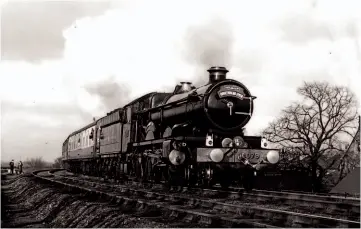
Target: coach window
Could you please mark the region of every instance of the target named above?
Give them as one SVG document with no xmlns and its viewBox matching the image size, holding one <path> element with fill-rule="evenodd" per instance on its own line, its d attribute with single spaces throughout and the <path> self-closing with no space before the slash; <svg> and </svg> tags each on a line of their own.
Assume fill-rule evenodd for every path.
<svg viewBox="0 0 361 229">
<path fill-rule="evenodd" d="M 83 138 L 82 141 L 83 139 L 83 144 L 82 142 L 83 147 L 86 147 L 86 130 L 84 130 L 82 134 Z"/>
<path fill-rule="evenodd" d="M 92 135 L 92 133 L 93 129 L 90 129 L 89 132 L 89 137 Z M 89 142 L 90 146 L 93 141 L 93 139 L 89 138 L 89 139 Z M 94 133 L 93 132 L 93 137 L 94 137 Z"/>
<path fill-rule="evenodd" d="M 115 127 L 117 126 L 114 125 L 110 127 L 110 129 L 111 135 L 109 136 L 111 136 L 110 141 L 114 141 L 113 140 L 115 137 Z"/>
<path fill-rule="evenodd" d="M 89 145 L 90 143 L 90 146 L 93 141 L 94 140 L 90 138 L 90 137 L 92 134 L 93 129 L 90 129 L 89 131 Z M 93 134 L 93 138 L 94 138 L 94 132 Z"/>
</svg>

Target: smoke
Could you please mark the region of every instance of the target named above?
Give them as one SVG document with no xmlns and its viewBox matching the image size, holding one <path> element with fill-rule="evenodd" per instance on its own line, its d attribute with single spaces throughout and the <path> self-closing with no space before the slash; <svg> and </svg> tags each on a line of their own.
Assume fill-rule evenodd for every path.
<svg viewBox="0 0 361 229">
<path fill-rule="evenodd" d="M 95 96 L 99 98 L 102 106 L 102 110 L 109 111 L 121 106 L 124 106 L 128 101 L 129 103 L 129 94 L 130 90 L 125 86 L 120 86 L 115 80 L 114 76 L 97 83 L 88 84 L 84 87 L 85 89 L 90 95 Z"/>
<path fill-rule="evenodd" d="M 201 74 L 206 69 L 212 66 L 224 66 L 228 68 L 232 65 L 232 51 L 234 42 L 233 31 L 231 25 L 224 20 L 219 18 L 215 18 L 202 25 L 191 26 L 187 29 L 185 37 L 185 43 L 187 48 L 185 52 L 185 59 L 191 64 L 195 64 L 196 66 L 197 73 Z M 203 78 L 197 78 L 196 81 L 203 82 L 206 80 Z"/>
<path fill-rule="evenodd" d="M 336 13 L 325 5 L 318 5 L 311 11 L 309 2 L 299 1 L 255 2 L 244 4 L 232 1 L 155 1 L 131 1 L 121 7 L 107 11 L 103 16 L 79 19 L 62 33 L 65 39 L 64 63 L 74 96 L 82 109 L 91 114 L 104 115 L 104 113 L 152 91 L 170 92 L 179 81 L 190 81 L 197 87 L 208 81 L 207 69 L 212 66 L 224 66 L 230 70 L 228 77 L 240 81 L 246 85 L 254 95 L 258 97 L 254 113 L 261 116 L 258 120 L 274 116 L 277 111 L 289 103 L 294 96 L 294 89 L 310 76 L 318 80 L 327 80 L 338 83 L 345 81 L 344 77 L 356 76 L 360 74 L 355 59 L 355 45 L 351 47 L 344 36 L 335 36 L 334 41 L 329 42 L 329 34 L 315 34 L 315 25 L 325 25 L 332 28 L 332 34 L 340 32 L 351 18 L 347 6 L 342 15 L 342 23 L 335 23 L 339 18 L 332 16 Z M 285 28 L 283 22 L 295 17 L 291 15 L 300 15 L 298 20 L 305 22 Z M 293 40 L 295 31 L 302 31 L 302 39 Z M 275 89 L 270 97 L 269 88 Z M 253 126 L 258 126 L 259 121 L 255 121 Z M 345 8 L 344 4 L 334 8 Z"/>
</svg>

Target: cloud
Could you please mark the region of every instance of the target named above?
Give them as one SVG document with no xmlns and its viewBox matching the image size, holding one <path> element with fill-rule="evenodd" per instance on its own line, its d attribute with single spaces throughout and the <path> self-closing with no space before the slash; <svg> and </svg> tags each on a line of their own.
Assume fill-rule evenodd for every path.
<svg viewBox="0 0 361 229">
<path fill-rule="evenodd" d="M 90 1 L 88 2 L 76 1 L 8 1 L 1 8 L 1 58 L 4 60 L 25 60 L 33 62 L 38 62 L 44 59 L 54 59 L 61 58 L 64 47 L 64 39 L 61 35 L 64 28 L 68 27 L 77 19 L 86 16 L 95 16 L 100 14 L 110 7 L 110 1 Z"/>
<path fill-rule="evenodd" d="M 305 43 L 319 39 L 325 39 L 333 41 L 334 39 L 338 39 L 342 37 L 349 36 L 348 31 L 347 32 L 349 26 L 355 26 L 359 21 L 359 10 L 361 6 L 361 2 L 351 1 L 344 2 L 340 1 L 314 1 L 309 7 L 305 7 L 295 12 L 288 12 L 280 23 L 280 27 L 283 31 L 283 38 L 291 42 L 300 43 Z"/>
<path fill-rule="evenodd" d="M 13 1 L 9 1 L 1 5 L 1 51 L 0 76 L 1 120 L 1 158 L 6 160 L 37 156 L 43 156 L 47 161 L 59 156 L 59 147 L 69 133 L 92 120 L 92 114 L 87 113 L 78 103 L 79 99 L 76 93 L 71 90 L 72 81 L 63 71 L 62 57 L 65 40 L 61 32 L 78 18 L 99 15 L 112 5 L 111 1 L 93 2 L 85 2 Z"/>
<path fill-rule="evenodd" d="M 227 77 L 238 80 L 245 84 L 257 98 L 253 117 L 246 127 L 249 135 L 259 133 L 284 107 L 297 98 L 296 88 L 305 81 L 316 80 L 326 80 L 333 84 L 349 86 L 360 97 L 360 75 L 361 71 L 360 48 L 360 34 L 361 28 L 360 17 L 355 9 L 359 6 L 359 1 L 247 1 L 155 1 L 124 1 L 98 16 L 83 17 L 74 21 L 62 31 L 64 43 L 61 59 L 44 60 L 35 64 L 16 61 L 6 61 L 0 64 L 0 76 L 7 76 L 0 86 L 2 98 L 10 103 L 17 104 L 18 108 L 8 108 L 8 115 L 2 119 L 8 127 L 19 127 L 25 133 L 43 121 L 43 125 L 34 136 L 53 136 L 59 147 L 53 155 L 60 155 L 60 147 L 65 135 L 84 124 L 91 122 L 91 117 L 103 115 L 109 111 L 151 91 L 172 91 L 175 85 L 181 81 L 190 81 L 199 86 L 208 80 L 207 69 L 213 65 L 225 65 L 230 71 Z M 6 155 L 16 155 L 10 152 L 21 152 L 12 139 L 17 137 L 15 131 L 7 129 L 4 146 L 7 150 Z M 46 154 L 45 147 L 37 151 L 35 137 L 28 137 L 27 143 L 32 145 L 32 153 Z M 69 115 L 62 114 L 58 109 L 71 110 Z M 33 110 L 28 118 L 24 118 L 27 110 Z M 14 117 L 23 118 L 24 123 L 18 123 Z M 33 59 L 41 59 L 31 53 Z M 57 131 L 59 125 L 64 127 Z"/>
<path fill-rule="evenodd" d="M 84 66 L 95 65 L 87 75 L 86 81 L 101 82 L 105 75 L 114 75 L 119 85 L 127 85 L 130 100 L 151 91 L 169 89 L 181 80 L 190 80 L 198 86 L 208 80 L 206 69 L 212 65 L 225 65 L 230 69 L 229 77 L 245 83 L 258 98 L 256 102 L 255 116 L 267 117 L 277 115 L 281 108 L 297 98 L 296 87 L 309 80 L 324 80 L 347 86 L 357 92 L 357 74 L 361 74 L 360 59 L 357 55 L 354 39 L 359 40 L 358 36 L 360 17 L 354 9 L 358 3 L 354 2 L 342 3 L 335 1 L 330 3 L 334 8 L 323 2 L 294 1 L 290 3 L 286 1 L 277 1 L 273 3 L 258 1 L 246 4 L 240 3 L 241 8 L 231 1 L 225 1 L 220 4 L 216 1 L 198 2 L 175 2 L 155 1 L 151 2 L 139 1 L 123 9 L 117 9 L 109 11 L 100 17 L 83 19 L 76 22 L 77 29 L 70 28 L 63 33 L 67 39 L 66 54 L 75 65 Z M 263 127 L 252 120 L 247 128 L 257 130 Z M 298 41 L 292 40 L 297 36 L 301 37 Z M 296 31 L 305 35 L 300 36 Z M 159 10 L 163 7 L 168 10 Z"/>
<path fill-rule="evenodd" d="M 74 105 L 63 105 L 51 106 L 44 104 L 23 104 L 3 101 L 1 108 L 1 141 L 2 160 L 16 159 L 17 160 L 29 158 L 36 156 L 42 156 L 45 160 L 50 161 L 59 156 L 62 143 L 69 134 L 74 131 L 74 128 L 80 128 L 92 121 L 92 116 L 80 110 L 78 106 Z"/>
</svg>

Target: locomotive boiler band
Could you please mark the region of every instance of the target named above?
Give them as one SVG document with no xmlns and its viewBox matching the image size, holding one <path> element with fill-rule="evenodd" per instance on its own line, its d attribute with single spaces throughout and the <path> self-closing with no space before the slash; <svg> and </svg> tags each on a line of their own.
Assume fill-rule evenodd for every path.
<svg viewBox="0 0 361 229">
<path fill-rule="evenodd" d="M 241 82 L 226 78 L 227 69 L 223 67 L 212 67 L 208 70 L 210 79 L 206 85 L 196 88 L 189 82 L 182 82 L 170 93 L 149 93 L 135 100 L 123 107 L 111 111 L 104 117 L 69 135 L 63 145 L 62 156 L 63 162 L 69 170 L 93 175 L 111 177 L 118 179 L 133 178 L 150 182 L 158 182 L 163 180 L 171 184 L 210 186 L 219 182 L 223 187 L 227 187 L 233 183 L 242 183 L 245 188 L 252 189 L 252 180 L 251 171 L 279 163 L 279 152 L 275 149 L 268 149 L 267 141 L 260 136 L 246 136 L 243 129 L 252 117 L 255 97 L 250 92 Z"/>
</svg>

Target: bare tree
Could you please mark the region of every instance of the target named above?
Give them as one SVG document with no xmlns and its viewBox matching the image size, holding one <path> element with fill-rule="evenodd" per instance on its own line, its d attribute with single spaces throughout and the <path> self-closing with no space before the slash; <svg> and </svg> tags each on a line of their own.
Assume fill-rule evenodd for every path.
<svg viewBox="0 0 361 229">
<path fill-rule="evenodd" d="M 345 152 L 345 150 L 339 147 L 341 140 L 345 136 L 353 136 L 357 125 L 357 105 L 355 97 L 353 93 L 345 87 L 333 86 L 327 83 L 313 82 L 311 83 L 304 83 L 297 91 L 303 97 L 303 101 L 295 103 L 283 110 L 282 116 L 272 123 L 263 133 L 270 141 L 284 147 L 293 149 L 295 155 L 309 158 L 309 166 L 312 176 L 314 190 L 319 191 L 322 179 L 329 168 L 333 166 L 338 161 L 338 157 L 333 157 L 336 152 Z M 332 159 L 326 165 L 321 165 L 320 158 L 325 155 Z"/>
<path fill-rule="evenodd" d="M 52 168 L 62 168 L 63 166 L 62 161 L 62 157 L 57 157 L 59 158 L 56 158 L 52 166 L 54 167 Z"/>
<path fill-rule="evenodd" d="M 41 169 L 46 167 L 47 165 L 47 164 L 43 159 L 42 157 L 35 157 L 37 158 L 26 159 L 26 161 L 24 163 L 24 167 L 36 169 Z"/>
</svg>

